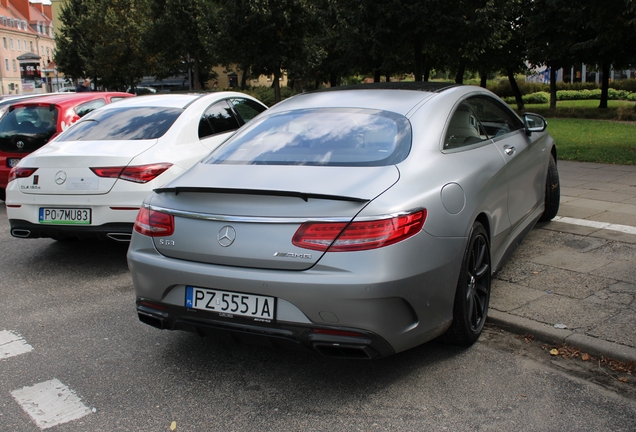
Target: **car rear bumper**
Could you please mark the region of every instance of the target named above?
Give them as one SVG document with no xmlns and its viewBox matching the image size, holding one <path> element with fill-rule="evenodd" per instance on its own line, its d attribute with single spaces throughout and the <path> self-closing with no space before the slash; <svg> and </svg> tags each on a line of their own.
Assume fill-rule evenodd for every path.
<svg viewBox="0 0 636 432">
<path fill-rule="evenodd" d="M 230 322 L 203 316 L 194 316 L 188 317 L 188 312 L 185 308 L 158 306 L 162 309 L 153 308 L 152 303 L 137 298 L 137 313 L 140 321 L 151 326 L 161 329 L 189 331 L 201 335 L 223 340 L 228 340 L 238 344 L 245 343 L 276 348 L 309 351 L 317 352 L 326 357 L 357 359 L 369 359 L 391 355 L 395 352 L 390 345 L 381 337 L 370 332 L 347 328 L 335 327 L 300 325 L 294 325 L 286 323 L 272 324 L 265 326 L 251 324 Z M 334 334 L 317 333 L 321 331 L 355 332 L 360 336 L 345 336 Z"/>
<path fill-rule="evenodd" d="M 430 256 L 408 257 L 414 261 L 408 263 L 398 254 L 389 254 L 391 262 L 387 262 L 386 253 L 382 254 L 383 263 L 374 262 L 373 252 L 352 263 L 339 253 L 326 254 L 315 267 L 302 271 L 289 271 L 231 267 L 169 258 L 158 253 L 151 238 L 134 233 L 128 253 L 128 262 L 135 288 L 140 320 L 158 328 L 195 331 L 201 333 L 229 333 L 241 339 L 257 335 L 261 339 L 271 339 L 277 344 L 290 341 L 297 346 L 326 352 L 335 351 L 339 343 L 352 343 L 356 352 L 369 350 L 368 358 L 396 353 L 417 346 L 442 334 L 452 322 L 452 310 L 460 262 L 447 258 L 458 255 L 465 246 L 464 238 L 437 239 L 423 233 L 424 241 L 429 244 Z M 238 293 L 273 296 L 277 300 L 276 319 L 271 323 L 259 323 L 185 307 L 187 285 Z M 315 332 L 315 328 L 357 332 L 365 336 L 344 341 L 338 338 Z"/>
<path fill-rule="evenodd" d="M 11 236 L 19 238 L 52 238 L 60 240 L 72 239 L 87 240 L 103 240 L 130 241 L 133 225 L 132 223 L 108 223 L 97 226 L 68 226 L 36 224 L 24 220 L 14 219 L 9 219 Z"/>
</svg>

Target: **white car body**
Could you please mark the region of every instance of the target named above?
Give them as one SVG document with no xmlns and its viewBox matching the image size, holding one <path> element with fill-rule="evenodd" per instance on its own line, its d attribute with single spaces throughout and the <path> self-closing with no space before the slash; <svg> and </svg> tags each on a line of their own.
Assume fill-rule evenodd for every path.
<svg viewBox="0 0 636 432">
<path fill-rule="evenodd" d="M 257 100 L 239 92 L 217 92 L 205 95 L 156 95 L 133 98 L 103 107 L 99 112 L 137 108 L 176 108 L 184 110 L 165 133 L 157 139 L 67 141 L 68 134 L 64 134 L 23 159 L 16 168 L 20 174 L 30 168 L 37 168 L 31 175 L 18 174 L 8 185 L 6 203 L 12 236 L 26 238 L 49 237 L 61 239 L 68 238 L 107 238 L 128 242 L 138 210 L 146 196 L 153 190 L 174 179 L 200 160 L 234 133 L 236 129 L 199 138 L 200 123 L 204 113 L 213 106 L 224 107 L 232 101 L 250 101 L 249 105 L 265 111 L 265 106 Z M 122 179 L 123 171 L 114 178 L 98 176 L 91 168 L 118 167 L 136 167 L 162 163 L 172 164 L 169 168 L 146 183 L 139 183 Z M 62 223 L 53 220 L 43 221 L 40 215 L 41 209 L 57 209 L 68 212 Z M 225 111 L 238 117 L 239 127 L 246 122 L 238 113 L 234 105 L 230 105 L 231 109 Z M 95 121 L 96 115 L 92 113 L 76 124 L 72 130 L 88 121 Z M 90 223 L 79 224 L 70 219 L 89 216 Z"/>
</svg>

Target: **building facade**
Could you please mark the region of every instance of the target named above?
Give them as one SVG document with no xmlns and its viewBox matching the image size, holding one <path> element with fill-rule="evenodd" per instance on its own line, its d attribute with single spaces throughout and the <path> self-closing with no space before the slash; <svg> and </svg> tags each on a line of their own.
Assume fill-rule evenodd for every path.
<svg viewBox="0 0 636 432">
<path fill-rule="evenodd" d="M 52 60 L 55 52 L 53 14 L 50 0 L 0 0 L 0 95 L 39 93 L 51 91 L 50 82 L 56 71 Z"/>
</svg>

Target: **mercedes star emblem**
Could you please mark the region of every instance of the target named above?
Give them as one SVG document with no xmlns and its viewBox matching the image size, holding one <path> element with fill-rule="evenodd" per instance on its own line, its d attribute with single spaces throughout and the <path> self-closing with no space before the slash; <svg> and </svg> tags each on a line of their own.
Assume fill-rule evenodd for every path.
<svg viewBox="0 0 636 432">
<path fill-rule="evenodd" d="M 65 172 L 63 171 L 58 171 L 55 175 L 55 183 L 59 185 L 60 185 L 64 184 L 67 178 L 67 176 Z"/>
<path fill-rule="evenodd" d="M 233 244 L 236 238 L 236 233 L 233 227 L 229 226 L 224 226 L 219 232 L 217 236 L 217 240 L 222 247 L 227 247 Z"/>
</svg>

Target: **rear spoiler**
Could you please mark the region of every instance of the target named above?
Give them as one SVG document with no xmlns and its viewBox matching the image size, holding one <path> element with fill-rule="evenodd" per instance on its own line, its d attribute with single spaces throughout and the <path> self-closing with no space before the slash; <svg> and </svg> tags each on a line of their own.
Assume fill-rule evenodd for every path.
<svg viewBox="0 0 636 432">
<path fill-rule="evenodd" d="M 311 198 L 318 199 L 357 202 L 368 202 L 368 199 L 334 195 L 306 193 L 291 191 L 269 190 L 247 189 L 219 188 L 197 187 L 171 187 L 167 188 L 163 188 L 153 189 L 156 194 L 167 193 L 173 193 L 176 195 L 183 192 L 190 193 L 211 193 L 228 194 L 249 195 L 272 196 L 279 196 L 300 198 L 306 202 Z"/>
</svg>

